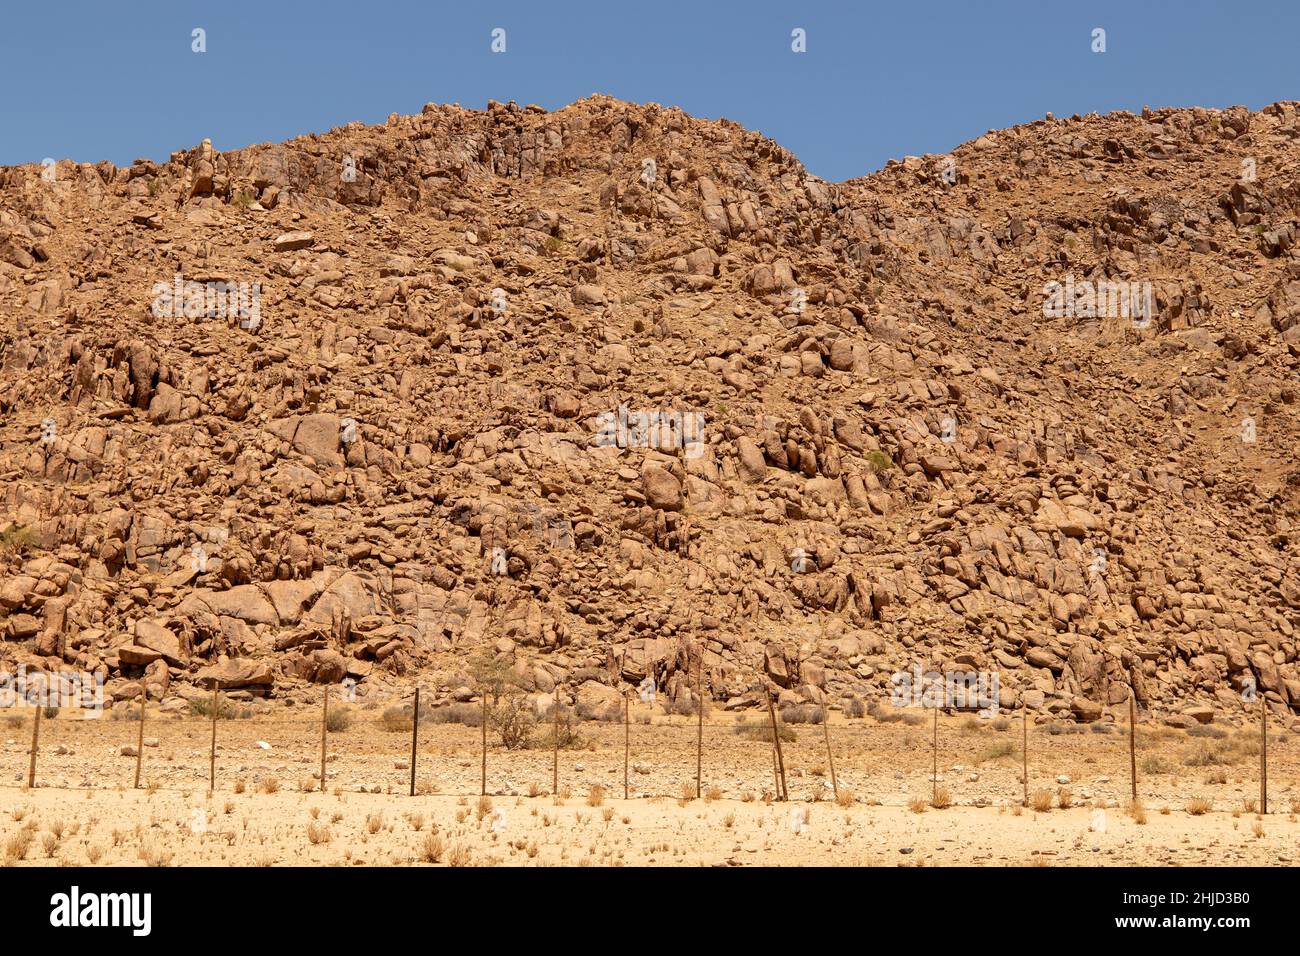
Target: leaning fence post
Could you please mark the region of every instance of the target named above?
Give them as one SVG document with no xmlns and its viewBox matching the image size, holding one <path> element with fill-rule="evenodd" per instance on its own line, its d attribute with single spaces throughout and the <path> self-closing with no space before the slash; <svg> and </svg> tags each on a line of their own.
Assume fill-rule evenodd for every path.
<svg viewBox="0 0 1300 956">
<path fill-rule="evenodd" d="M 410 796 L 415 796 L 417 751 L 419 712 L 420 689 L 417 685 L 414 692 L 413 721 L 411 751 Z"/>
<path fill-rule="evenodd" d="M 30 755 L 28 782 L 28 787 L 33 789 L 35 785 L 39 734 L 42 705 L 38 702 L 35 708 L 33 731 Z"/>
<path fill-rule="evenodd" d="M 147 697 L 145 688 L 142 683 L 140 698 L 140 716 L 138 727 L 137 747 L 134 783 L 134 788 L 138 790 L 140 783 L 142 761 L 145 715 Z"/>
<path fill-rule="evenodd" d="M 838 801 L 839 797 L 837 780 L 829 732 L 829 708 L 824 698 L 823 705 L 823 725 L 825 742 L 827 753 L 828 763 L 832 784 L 834 797 Z"/>
<path fill-rule="evenodd" d="M 330 687 L 326 685 L 323 698 L 321 729 L 320 766 L 320 792 L 324 794 L 326 785 L 326 767 L 328 707 Z"/>
<path fill-rule="evenodd" d="M 770 690 L 764 685 L 772 728 L 780 783 L 778 798 L 783 801 L 788 799 L 788 791 L 786 783 L 783 756 L 775 710 Z"/>
</svg>

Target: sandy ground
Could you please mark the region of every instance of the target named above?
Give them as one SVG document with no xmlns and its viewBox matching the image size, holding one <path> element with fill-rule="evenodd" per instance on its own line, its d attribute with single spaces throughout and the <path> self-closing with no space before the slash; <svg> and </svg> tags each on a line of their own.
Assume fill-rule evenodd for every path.
<svg viewBox="0 0 1300 956">
<path fill-rule="evenodd" d="M 0 861 L 8 865 L 410 865 L 431 862 L 459 865 L 1285 865 L 1300 857 L 1300 794 L 1293 790 L 1300 750 L 1293 736 L 1278 731 L 1269 737 L 1269 815 L 1258 815 L 1258 729 L 1228 727 L 1223 738 L 1196 737 L 1172 728 L 1138 726 L 1140 812 L 1130 811 L 1127 731 L 1054 734 L 1039 725 L 1029 733 L 1030 798 L 1050 803 L 1050 809 L 1021 808 L 1020 724 L 944 716 L 939 723 L 937 787 L 952 805 L 933 807 L 931 724 L 834 719 L 830 731 L 840 801 L 834 799 L 822 727 L 801 724 L 783 748 L 790 802 L 775 801 L 771 743 L 735 734 L 735 716 L 714 711 L 704 729 L 703 799 L 695 799 L 696 728 L 694 718 L 634 715 L 630 730 L 629 800 L 623 800 L 623 725 L 582 723 L 582 745 L 559 754 L 559 794 L 551 795 L 553 752 L 545 748 L 511 752 L 489 745 L 487 801 L 480 800 L 480 733 L 475 727 L 421 724 L 416 797 L 409 796 L 410 733 L 385 731 L 376 714 L 358 711 L 350 728 L 328 734 L 326 792 L 319 792 L 320 728 L 317 714 L 220 722 L 216 792 L 208 793 L 210 722 L 149 712 L 140 789 L 132 789 L 136 760 L 118 751 L 137 742 L 135 722 L 58 718 L 42 721 L 36 789 L 26 788 L 31 722 L 10 714 L 0 726 Z"/>
</svg>

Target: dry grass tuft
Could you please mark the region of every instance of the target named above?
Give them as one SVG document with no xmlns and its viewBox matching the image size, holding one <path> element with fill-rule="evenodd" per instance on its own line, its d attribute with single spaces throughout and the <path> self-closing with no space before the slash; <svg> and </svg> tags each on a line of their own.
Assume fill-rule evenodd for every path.
<svg viewBox="0 0 1300 956">
<path fill-rule="evenodd" d="M 440 863 L 446 849 L 443 839 L 439 834 L 431 832 L 427 834 L 421 844 L 420 851 L 420 858 L 428 863 Z"/>
</svg>

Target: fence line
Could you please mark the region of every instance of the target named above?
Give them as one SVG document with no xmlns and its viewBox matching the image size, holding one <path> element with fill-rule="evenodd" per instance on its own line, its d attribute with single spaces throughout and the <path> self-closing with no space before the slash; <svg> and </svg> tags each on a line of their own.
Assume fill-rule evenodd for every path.
<svg viewBox="0 0 1300 956">
<path fill-rule="evenodd" d="M 774 800 L 789 800 L 782 728 L 793 726 L 779 720 L 770 693 L 766 699 L 771 735 Z M 703 796 L 704 729 L 736 732 L 741 726 L 755 732 L 763 725 L 750 723 L 751 714 L 740 713 L 732 724 L 704 720 L 705 708 L 696 707 L 696 798 Z M 1267 705 L 1260 699 L 1259 812 L 1268 813 L 1268 730 Z M 242 729 L 263 728 L 309 728 L 317 722 L 306 716 L 300 718 L 266 717 L 227 719 Z M 419 692 L 416 688 L 412 709 L 409 796 L 417 796 L 417 763 L 420 752 L 419 731 L 420 723 Z M 320 757 L 319 790 L 326 791 L 330 704 L 328 686 L 323 694 L 320 721 Z M 834 797 L 838 800 L 840 793 L 828 705 L 822 704 L 822 734 Z M 221 721 L 220 692 L 214 689 L 211 705 L 211 735 L 208 788 L 216 792 L 216 756 L 218 725 Z M 629 697 L 623 696 L 623 778 L 625 799 L 630 798 L 629 765 L 633 747 Z M 1136 769 L 1136 707 L 1130 693 L 1128 747 L 1131 798 L 1135 803 L 1139 797 Z M 834 732 L 843 744 L 887 727 L 896 720 L 835 725 Z M 487 732 L 490 721 L 489 701 L 484 693 L 479 721 L 481 760 L 480 794 L 487 795 Z M 42 707 L 34 707 L 27 787 L 37 786 L 37 759 L 40 749 Z M 1021 782 L 1023 804 L 1029 805 L 1029 742 L 1027 709 L 1022 706 Z M 141 786 L 147 705 L 142 699 L 138 719 L 133 790 Z M 690 722 L 674 723 L 671 713 L 664 722 L 637 722 L 655 736 L 655 743 L 646 743 L 647 749 L 662 748 L 664 731 L 688 730 Z M 559 753 L 561 707 L 553 705 L 552 794 L 560 792 Z M 939 707 L 934 709 L 932 741 L 932 804 L 937 804 L 939 734 Z M 190 721 L 184 717 L 160 723 L 165 729 L 189 729 Z M 81 720 L 59 720 L 53 728 L 74 727 L 95 721 Z M 581 722 L 596 726 L 614 725 L 616 721 L 597 720 Z M 367 721 L 373 730 L 381 730 L 381 717 Z M 449 726 L 470 726 L 448 721 Z M 153 784 L 150 789 L 164 789 Z M 894 748 L 878 748 L 875 752 Z M 906 721 L 913 728 L 916 722 Z"/>
</svg>

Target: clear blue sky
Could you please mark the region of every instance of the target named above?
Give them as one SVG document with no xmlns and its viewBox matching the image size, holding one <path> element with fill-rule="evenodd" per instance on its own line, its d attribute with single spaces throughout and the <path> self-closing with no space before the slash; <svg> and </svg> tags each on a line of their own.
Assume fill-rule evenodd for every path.
<svg viewBox="0 0 1300 956">
<path fill-rule="evenodd" d="M 163 158 L 208 136 L 219 150 L 283 139 L 356 121 L 379 124 L 392 111 L 412 113 L 431 100 L 481 108 L 490 97 L 556 108 L 594 92 L 676 106 L 698 116 L 729 118 L 772 137 L 797 154 L 811 171 L 834 181 L 865 174 L 902 155 L 944 151 L 985 131 L 1054 114 L 1175 105 L 1259 106 L 1300 95 L 1300 2 L 1131 0 L 1081 3 L 1061 0 L 864 0 L 838 3 L 713 0 L 462 2 L 387 0 L 204 0 L 14 0 L 0 15 L 0 164 L 41 161 L 45 156 L 125 164 L 137 157 Z M 807 53 L 791 52 L 791 29 L 807 30 Z M 207 53 L 191 52 L 191 30 L 206 29 Z M 506 29 L 506 53 L 492 54 L 490 32 Z M 1106 29 L 1106 53 L 1090 51 L 1093 28 Z"/>
</svg>

